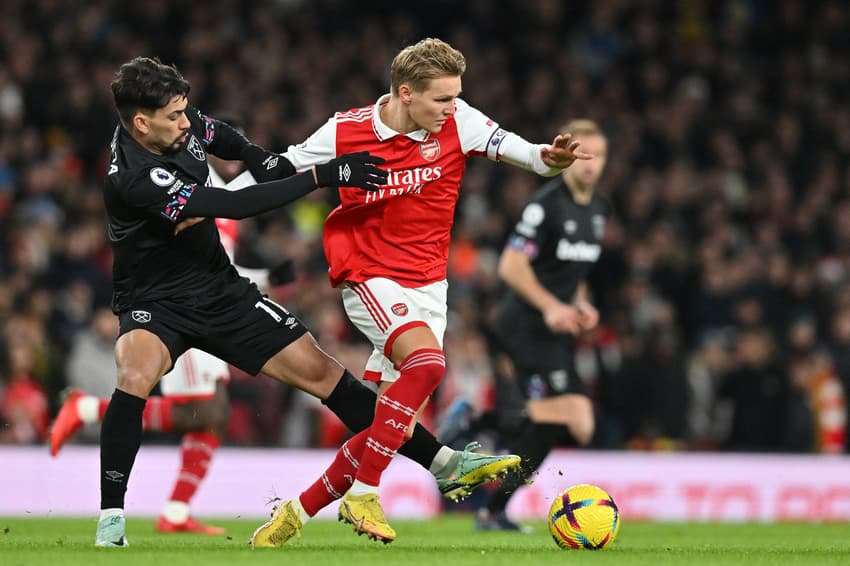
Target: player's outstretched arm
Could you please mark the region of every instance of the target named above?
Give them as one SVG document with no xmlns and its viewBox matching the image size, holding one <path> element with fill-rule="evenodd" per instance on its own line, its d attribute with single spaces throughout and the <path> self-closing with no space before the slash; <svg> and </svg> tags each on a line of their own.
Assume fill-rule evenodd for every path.
<svg viewBox="0 0 850 566">
<path fill-rule="evenodd" d="M 552 168 L 564 169 L 568 167 L 577 159 L 581 159 L 585 160 L 592 159 L 593 155 L 585 152 L 578 149 L 580 144 L 579 140 L 572 140 L 571 133 L 557 135 L 550 146 L 544 146 L 540 149 L 542 162 Z"/>
<path fill-rule="evenodd" d="M 370 155 L 366 152 L 357 152 L 340 156 L 324 164 L 314 166 L 311 171 L 279 180 L 262 183 L 236 191 L 229 191 L 224 189 L 206 188 L 194 191 L 182 210 L 181 218 L 196 217 L 215 217 L 241 219 L 259 214 L 280 207 L 300 198 L 321 186 L 334 187 L 356 187 L 371 191 L 377 190 L 387 182 L 388 173 L 376 166 L 385 162 L 382 158 Z"/>
<path fill-rule="evenodd" d="M 241 152 L 241 158 L 248 170 L 257 182 L 267 182 L 286 178 L 296 173 L 295 166 L 285 157 L 254 144 L 248 144 Z"/>
<path fill-rule="evenodd" d="M 563 169 L 568 167 L 577 159 L 592 159 L 592 155 L 578 149 L 580 142 L 571 140 L 571 134 L 564 134 L 556 136 L 551 145 L 539 144 L 532 144 L 516 134 L 510 133 L 505 137 L 500 146 L 499 160 L 548 177 L 559 174 Z"/>
</svg>

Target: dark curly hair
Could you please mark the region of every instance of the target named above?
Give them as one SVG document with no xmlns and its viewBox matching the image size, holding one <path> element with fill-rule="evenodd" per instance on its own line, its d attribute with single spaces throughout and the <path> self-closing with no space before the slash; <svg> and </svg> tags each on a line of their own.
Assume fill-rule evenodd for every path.
<svg viewBox="0 0 850 566">
<path fill-rule="evenodd" d="M 115 105 L 122 123 L 125 127 L 129 127 L 133 116 L 139 110 L 152 112 L 167 105 L 174 96 L 187 95 L 191 87 L 189 83 L 173 65 L 165 65 L 156 58 L 137 57 L 121 66 L 111 84 Z"/>
</svg>

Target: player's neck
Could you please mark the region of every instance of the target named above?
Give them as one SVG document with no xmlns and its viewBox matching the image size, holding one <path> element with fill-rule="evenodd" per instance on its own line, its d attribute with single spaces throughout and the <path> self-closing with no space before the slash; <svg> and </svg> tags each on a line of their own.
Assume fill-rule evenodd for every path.
<svg viewBox="0 0 850 566">
<path fill-rule="evenodd" d="M 157 155 L 163 155 L 162 149 L 157 146 L 152 146 L 146 142 L 146 140 L 137 130 L 133 129 L 127 129 L 127 131 L 130 135 L 142 148 L 151 153 Z"/>
<path fill-rule="evenodd" d="M 391 96 L 388 102 L 380 108 L 380 113 L 381 121 L 390 128 L 402 134 L 406 134 L 421 129 L 416 123 L 412 121 L 404 106 L 398 98 Z"/>
<path fill-rule="evenodd" d="M 581 205 L 586 205 L 590 203 L 593 197 L 594 187 L 593 185 L 584 185 L 566 176 L 564 180 L 568 189 L 572 195 L 575 202 Z"/>
</svg>

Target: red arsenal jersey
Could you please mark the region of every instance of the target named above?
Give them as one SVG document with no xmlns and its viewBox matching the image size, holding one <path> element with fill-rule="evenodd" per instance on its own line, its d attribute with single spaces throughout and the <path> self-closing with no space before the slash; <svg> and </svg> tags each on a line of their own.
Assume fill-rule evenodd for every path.
<svg viewBox="0 0 850 566">
<path fill-rule="evenodd" d="M 220 236 L 221 242 L 231 262 L 234 260 L 236 247 L 238 242 L 239 235 L 238 220 L 223 218 L 216 218 L 215 221 Z"/>
<path fill-rule="evenodd" d="M 346 281 L 361 282 L 374 277 L 386 277 L 406 287 L 419 287 L 445 279 L 451 230 L 460 183 L 469 157 L 481 154 L 498 161 L 501 143 L 510 135 L 486 116 L 460 99 L 456 99 L 456 112 L 436 135 L 421 129 L 404 135 L 394 131 L 380 120 L 380 109 L 390 96 L 386 95 L 373 105 L 338 113 L 302 144 L 290 147 L 284 155 L 300 170 L 342 154 L 365 150 L 386 160 L 386 164 L 381 166 L 389 171 L 388 184 L 374 193 L 356 188 L 339 188 L 341 204 L 327 218 L 324 230 L 324 246 L 332 285 L 338 286 Z"/>
</svg>

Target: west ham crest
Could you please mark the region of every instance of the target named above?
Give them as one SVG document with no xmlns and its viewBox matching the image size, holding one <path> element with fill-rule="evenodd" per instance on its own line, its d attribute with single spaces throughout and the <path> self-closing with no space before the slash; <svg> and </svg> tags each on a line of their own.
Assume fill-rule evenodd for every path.
<svg viewBox="0 0 850 566">
<path fill-rule="evenodd" d="M 137 322 L 142 323 L 146 323 L 150 322 L 151 318 L 150 312 L 142 310 L 134 310 L 131 314 L 132 318 Z"/>
<path fill-rule="evenodd" d="M 187 149 L 196 160 L 203 161 L 206 155 L 204 150 L 200 143 L 193 134 L 187 146 Z"/>
</svg>

